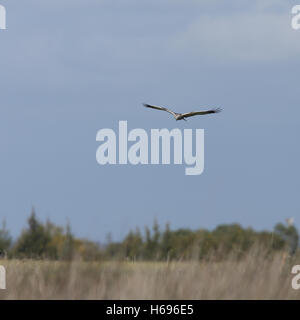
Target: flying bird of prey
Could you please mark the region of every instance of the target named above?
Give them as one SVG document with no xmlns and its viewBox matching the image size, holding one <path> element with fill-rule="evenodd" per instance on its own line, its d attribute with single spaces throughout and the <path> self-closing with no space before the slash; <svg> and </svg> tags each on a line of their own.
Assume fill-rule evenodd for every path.
<svg viewBox="0 0 300 320">
<path fill-rule="evenodd" d="M 147 104 L 144 104 L 145 107 L 163 111 L 165 111 L 173 115 L 176 120 L 187 120 L 184 118 L 186 118 L 198 115 L 203 115 L 217 113 L 221 112 L 222 109 L 218 108 L 213 109 L 205 111 L 200 111 L 185 113 L 177 113 L 164 107 L 155 106 Z"/>
</svg>

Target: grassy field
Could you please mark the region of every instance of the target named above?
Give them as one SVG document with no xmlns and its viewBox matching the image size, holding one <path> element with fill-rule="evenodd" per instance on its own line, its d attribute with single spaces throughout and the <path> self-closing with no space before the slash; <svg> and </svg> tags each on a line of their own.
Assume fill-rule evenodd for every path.
<svg viewBox="0 0 300 320">
<path fill-rule="evenodd" d="M 0 264 L 5 266 L 7 274 L 7 290 L 0 290 L 0 299 L 300 299 L 300 290 L 292 290 L 291 283 L 292 278 L 291 269 L 292 265 L 297 264 L 295 259 L 291 260 L 286 254 L 282 253 L 271 258 L 252 252 L 239 261 L 233 257 L 221 262 L 147 262 L 88 262 L 74 261 L 70 263 L 65 262 L 37 261 L 0 260 Z"/>
</svg>

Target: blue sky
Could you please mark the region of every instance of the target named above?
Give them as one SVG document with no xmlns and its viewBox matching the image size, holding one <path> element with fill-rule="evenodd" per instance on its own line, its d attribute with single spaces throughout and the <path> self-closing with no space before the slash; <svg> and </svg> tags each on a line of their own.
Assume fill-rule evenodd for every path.
<svg viewBox="0 0 300 320">
<path fill-rule="evenodd" d="M 24 226 L 33 205 L 42 221 L 48 219 L 63 226 L 69 220 L 74 233 L 79 236 L 102 241 L 110 231 L 115 240 L 122 238 L 130 228 L 152 224 L 155 217 L 161 225 L 171 222 L 171 227 L 212 228 L 221 223 L 238 223 L 258 229 L 270 229 L 277 223 L 294 216 L 296 225 L 300 227 L 299 119 L 300 115 L 299 94 L 300 32 L 291 28 L 291 9 L 297 2 L 284 0 L 234 1 L 206 0 L 202 1 L 78 0 L 22 0 L 0 0 L 7 10 L 7 30 L 0 30 L 0 149 L 0 219 L 6 219 L 7 226 L 15 237 Z M 119 120 L 128 120 L 128 129 L 143 128 L 148 131 L 152 128 L 205 128 L 205 170 L 201 176 L 184 176 L 184 166 L 98 166 L 95 157 L 98 144 L 95 139 L 98 130 L 104 128 L 117 129 Z M 169 115 L 142 108 L 143 102 L 169 106 L 180 112 L 186 112 L 209 106 L 222 107 L 224 112 L 215 116 L 192 118 L 187 122 L 176 122 Z"/>
</svg>

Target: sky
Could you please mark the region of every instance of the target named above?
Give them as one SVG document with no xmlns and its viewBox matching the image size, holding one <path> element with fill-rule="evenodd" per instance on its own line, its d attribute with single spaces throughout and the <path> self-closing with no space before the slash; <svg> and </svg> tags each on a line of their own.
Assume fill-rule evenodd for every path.
<svg viewBox="0 0 300 320">
<path fill-rule="evenodd" d="M 272 229 L 277 222 L 284 222 L 287 217 L 294 217 L 296 227 L 300 228 L 300 169 L 299 130 L 300 126 L 299 83 L 300 61 L 300 30 L 291 29 L 291 9 L 298 2 L 283 0 L 255 0 L 251 1 L 217 0 L 144 0 L 43 0 L 0 0 L 7 13 L 7 29 L 0 32 L 0 220 L 5 219 L 7 227 L 15 238 L 23 230 L 33 205 L 41 221 L 48 219 L 61 226 L 69 222 L 74 235 L 103 242 L 109 232 L 114 240 L 121 240 L 130 229 L 152 224 L 155 218 L 162 227 L 168 222 L 172 228 L 212 229 L 221 224 L 237 223 L 257 230 Z M 205 170 L 200 176 L 185 176 L 184 171 L 185 165 L 115 165 L 101 166 L 96 162 L 97 132 L 103 128 L 113 128 L 117 133 L 119 120 L 128 121 L 128 130 L 141 127 L 148 132 L 153 128 L 205 129 Z M 178 112 L 187 112 L 210 107 L 222 107 L 223 113 L 176 122 L 169 114 L 143 108 L 144 102 L 169 107 Z"/>
</svg>

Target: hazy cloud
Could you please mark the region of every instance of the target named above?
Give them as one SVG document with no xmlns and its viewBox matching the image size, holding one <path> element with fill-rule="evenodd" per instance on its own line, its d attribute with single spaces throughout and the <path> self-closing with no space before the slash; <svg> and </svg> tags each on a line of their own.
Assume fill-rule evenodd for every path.
<svg viewBox="0 0 300 320">
<path fill-rule="evenodd" d="M 291 16 L 289 12 L 281 13 L 270 13 L 257 12 L 253 13 L 227 14 L 229 15 L 202 16 L 191 23 L 181 32 L 175 35 L 171 41 L 174 51 L 178 51 L 185 55 L 196 58 L 199 57 L 211 60 L 216 59 L 221 63 L 244 61 L 265 61 L 269 62 L 299 58 L 300 50 L 300 33 L 295 32 L 290 26 Z"/>
</svg>

